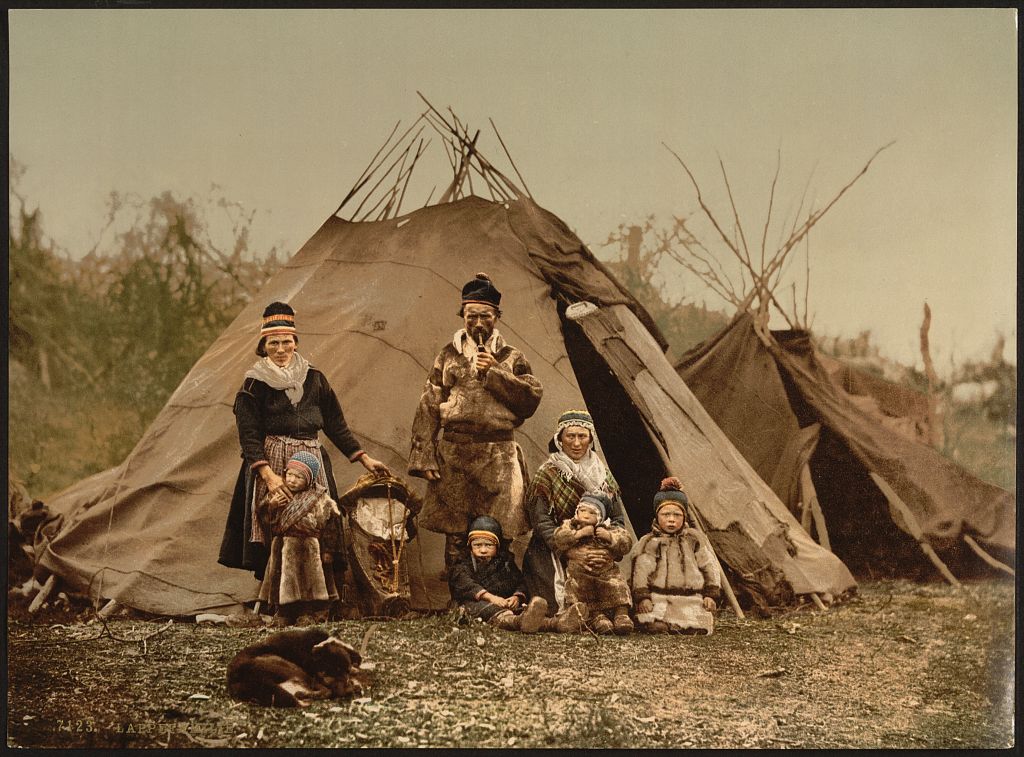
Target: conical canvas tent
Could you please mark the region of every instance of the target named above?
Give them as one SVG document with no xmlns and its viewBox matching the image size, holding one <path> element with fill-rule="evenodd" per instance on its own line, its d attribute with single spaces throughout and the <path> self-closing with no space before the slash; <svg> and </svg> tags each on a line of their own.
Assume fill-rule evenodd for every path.
<svg viewBox="0 0 1024 757">
<path fill-rule="evenodd" d="M 708 204 L 693 173 L 680 156 L 673 152 L 694 188 L 699 209 L 697 219 L 674 216 L 676 227 L 663 239 L 668 253 L 736 309 L 736 316 L 721 332 L 692 349 L 677 362 L 677 371 L 728 438 L 810 532 L 816 531 L 821 543 L 863 574 L 910 574 L 934 566 L 954 585 L 959 582 L 939 553 L 967 572 L 984 567 L 1014 572 L 997 558 L 1012 562 L 1015 549 L 1015 512 L 1012 494 L 981 481 L 916 438 L 936 438 L 927 398 L 915 400 L 912 394 L 819 359 L 807 330 L 807 291 L 801 320 L 793 284 L 793 311 L 788 314 L 775 295 L 790 257 L 818 222 L 867 171 L 889 144 L 877 149 L 856 175 L 823 204 L 812 204 L 801 221 L 807 191 L 788 229 L 784 227 L 774 251 L 768 247 L 781 160 L 777 163 L 760 238 L 746 236 L 724 164 L 720 164 L 729 204 L 729 222 L 720 220 Z M 740 273 L 738 286 L 710 246 L 725 250 Z M 789 331 L 769 331 L 768 322 L 772 307 L 788 321 Z M 692 229 L 700 219 L 711 225 L 704 241 Z M 807 254 L 805 286 L 810 277 L 809 246 Z M 903 416 L 898 424 L 889 413 Z"/>
<path fill-rule="evenodd" d="M 567 408 L 590 408 L 609 464 L 623 487 L 628 513 L 642 534 L 650 520 L 650 498 L 667 471 L 681 476 L 740 595 L 763 604 L 783 604 L 797 594 L 840 594 L 856 584 L 838 558 L 816 545 L 700 407 L 664 357 L 665 343 L 645 311 L 621 288 L 572 232 L 481 157 L 460 125 L 439 127 L 440 113 L 423 114 L 450 143 L 455 178 L 440 203 L 398 216 L 407 179 L 421 147 L 399 151 L 398 177 L 375 220 L 359 219 L 365 200 L 347 221 L 333 215 L 271 280 L 193 367 L 122 465 L 69 487 L 48 504 L 61 516 L 39 562 L 74 588 L 150 612 L 177 616 L 238 607 L 255 599 L 258 586 L 251 573 L 218 566 L 217 551 L 240 460 L 231 403 L 246 369 L 252 362 L 260 313 L 265 302 L 283 299 L 296 309 L 303 355 L 324 372 L 340 397 L 349 424 L 367 451 L 404 476 L 415 407 L 434 355 L 462 323 L 456 315 L 461 285 L 477 271 L 487 271 L 503 293 L 500 331 L 526 355 L 545 390 L 539 411 L 516 432 L 531 471 L 544 459 L 556 416 Z M 414 608 L 443 608 L 449 599 L 441 580 L 442 537 L 422 530 L 408 548 Z M 353 483 L 362 468 L 349 466 L 328 443 L 340 492 Z M 492 199 L 462 194 L 471 169 L 485 182 Z M 565 315 L 567 304 L 591 302 L 575 320 Z M 376 169 L 367 170 L 357 187 L 368 184 Z M 393 147 L 371 165 L 383 166 Z"/>
<path fill-rule="evenodd" d="M 743 312 L 720 333 L 682 356 L 676 370 L 747 461 L 799 517 L 809 498 L 817 496 L 831 548 L 859 574 L 912 575 L 932 570 L 917 542 L 932 548 L 954 573 L 973 572 L 987 563 L 975 556 L 975 546 L 1012 565 L 1015 551 L 1015 502 L 1010 492 L 982 481 L 930 447 L 896 430 L 843 389 L 844 373 L 827 371 L 819 357 L 806 330 L 772 331 L 764 337 L 758 335 L 753 314 Z M 813 489 L 800 480 L 806 469 L 811 475 Z"/>
</svg>

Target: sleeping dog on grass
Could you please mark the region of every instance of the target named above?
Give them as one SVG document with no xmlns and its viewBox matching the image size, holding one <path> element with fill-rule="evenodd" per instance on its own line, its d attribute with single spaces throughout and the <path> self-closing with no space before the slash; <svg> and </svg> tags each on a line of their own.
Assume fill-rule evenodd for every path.
<svg viewBox="0 0 1024 757">
<path fill-rule="evenodd" d="M 280 631 L 239 651 L 227 667 L 227 684 L 229 693 L 234 699 L 279 707 L 307 706 L 312 700 L 343 697 L 362 692 L 360 664 L 362 658 L 355 648 L 318 628 Z"/>
</svg>

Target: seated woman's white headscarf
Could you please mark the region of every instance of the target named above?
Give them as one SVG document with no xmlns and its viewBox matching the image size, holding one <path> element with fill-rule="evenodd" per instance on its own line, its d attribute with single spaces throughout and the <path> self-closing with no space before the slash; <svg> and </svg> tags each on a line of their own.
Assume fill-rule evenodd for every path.
<svg viewBox="0 0 1024 757">
<path fill-rule="evenodd" d="M 552 440 L 553 445 L 556 451 L 549 455 L 548 462 L 555 466 L 568 478 L 574 478 L 584 485 L 586 491 L 608 491 L 608 470 L 597 452 L 597 440 L 595 427 L 591 415 L 585 411 L 577 410 L 568 410 L 559 417 L 557 427 Z M 575 461 L 564 452 L 559 438 L 562 431 L 571 426 L 586 428 L 591 433 L 591 443 L 587 451 L 579 461 Z"/>
</svg>

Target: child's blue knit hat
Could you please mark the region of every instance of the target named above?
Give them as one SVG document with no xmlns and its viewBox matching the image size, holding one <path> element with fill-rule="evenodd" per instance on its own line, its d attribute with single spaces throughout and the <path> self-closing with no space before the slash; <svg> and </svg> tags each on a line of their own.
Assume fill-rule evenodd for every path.
<svg viewBox="0 0 1024 757">
<path fill-rule="evenodd" d="M 318 477 L 320 466 L 320 462 L 314 454 L 303 450 L 295 453 L 289 460 L 286 467 L 298 470 L 305 476 L 310 484 L 314 482 Z"/>
</svg>

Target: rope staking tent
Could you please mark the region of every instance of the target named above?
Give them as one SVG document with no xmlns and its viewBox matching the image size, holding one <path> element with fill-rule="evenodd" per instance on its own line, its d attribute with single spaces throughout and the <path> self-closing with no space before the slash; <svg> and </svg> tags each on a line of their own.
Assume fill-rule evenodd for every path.
<svg viewBox="0 0 1024 757">
<path fill-rule="evenodd" d="M 536 204 L 510 157 L 511 171 L 501 171 L 481 153 L 481 134 L 431 104 L 403 133 L 397 124 L 339 206 L 202 355 L 122 464 L 69 487 L 47 504 L 55 515 L 36 543 L 38 566 L 75 590 L 89 591 L 97 603 L 111 600 L 152 613 L 181 616 L 213 611 L 237 611 L 256 601 L 258 585 L 250 573 L 217 565 L 217 552 L 239 465 L 239 447 L 231 407 L 242 376 L 252 361 L 263 304 L 286 300 L 296 311 L 303 355 L 325 374 L 342 401 L 348 423 L 366 451 L 404 477 L 415 408 L 437 351 L 462 324 L 456 313 L 462 284 L 480 270 L 487 271 L 503 294 L 500 332 L 524 353 L 545 390 L 540 407 L 515 433 L 530 471 L 541 465 L 558 416 L 568 408 L 587 408 L 594 417 L 600 446 L 621 486 L 630 523 L 645 527 L 652 519 L 651 499 L 666 474 L 679 476 L 693 504 L 694 523 L 706 531 L 736 592 L 734 608 L 784 606 L 803 598 L 834 597 L 856 586 L 851 574 L 838 558 L 813 541 L 776 495 L 719 430 L 665 358 L 666 341 L 648 314 L 559 218 Z M 423 530 L 388 547 L 389 558 L 406 560 L 413 609 L 444 609 L 450 599 L 443 579 L 443 536 Z M 429 189 L 425 205 L 409 212 L 405 206 L 416 193 L 413 174 L 427 156 L 428 134 L 442 143 L 451 178 Z M 327 444 L 340 491 L 350 490 L 357 473 Z M 527 539 L 520 537 L 512 546 L 521 555 Z M 408 484 L 422 492 L 425 482 L 413 478 Z"/>
<path fill-rule="evenodd" d="M 787 310 L 776 296 L 785 265 L 800 242 L 806 242 L 805 288 L 810 277 L 809 231 L 864 174 L 887 145 L 876 151 L 860 170 L 827 204 L 801 218 L 803 199 L 791 226 L 774 252 L 766 248 L 779 170 L 772 182 L 757 264 L 751 254 L 723 164 L 722 174 L 730 204 L 732 235 L 709 207 L 689 166 L 676 154 L 696 193 L 700 216 L 714 231 L 706 243 L 693 230 L 696 220 L 676 218 L 676 227 L 665 239 L 669 254 L 735 307 L 735 318 L 719 333 L 692 349 L 678 360 L 676 370 L 739 451 L 823 546 L 836 552 L 858 575 L 923 576 L 938 573 L 955 586 L 960 584 L 953 571 L 969 575 L 995 570 L 1011 574 L 1015 553 L 1015 502 L 1010 492 L 980 480 L 930 446 L 928 399 L 876 377 L 863 376 L 818 353 L 809 332 L 806 287 L 801 317 L 794 283 L 791 309 Z M 741 285 L 735 287 L 711 248 L 724 249 L 742 273 Z M 787 321 L 788 330 L 769 330 L 768 321 L 772 307 Z M 928 307 L 921 340 L 926 366 L 930 364 L 927 348 Z"/>
</svg>

